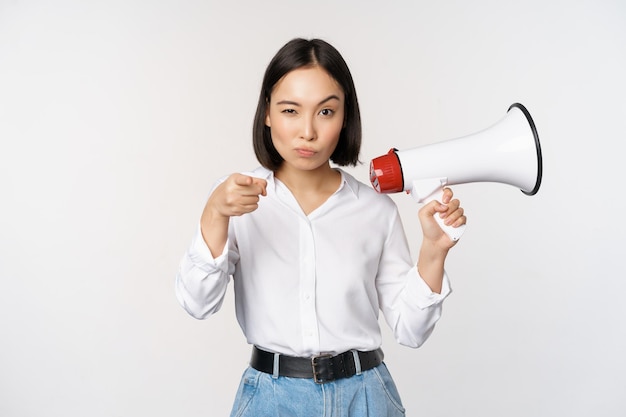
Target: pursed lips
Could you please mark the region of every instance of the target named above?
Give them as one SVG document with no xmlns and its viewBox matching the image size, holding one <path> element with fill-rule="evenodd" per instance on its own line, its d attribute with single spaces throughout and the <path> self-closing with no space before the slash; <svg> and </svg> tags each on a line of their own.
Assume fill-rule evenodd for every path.
<svg viewBox="0 0 626 417">
<path fill-rule="evenodd" d="M 296 148 L 295 150 L 298 155 L 305 157 L 310 157 L 316 154 L 316 151 L 312 149 L 306 148 Z"/>
</svg>

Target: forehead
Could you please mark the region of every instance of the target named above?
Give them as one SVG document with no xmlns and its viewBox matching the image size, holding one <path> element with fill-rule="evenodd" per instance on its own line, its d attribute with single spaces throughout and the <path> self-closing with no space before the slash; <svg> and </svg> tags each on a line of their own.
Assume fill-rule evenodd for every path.
<svg viewBox="0 0 626 417">
<path fill-rule="evenodd" d="M 310 101 L 316 103 L 325 98 L 331 95 L 335 95 L 343 100 L 344 96 L 343 89 L 335 79 L 325 70 L 317 65 L 313 67 L 306 67 L 293 70 L 288 73 L 275 84 L 272 90 L 272 101 L 278 101 L 288 99 L 294 101 L 305 103 Z"/>
</svg>

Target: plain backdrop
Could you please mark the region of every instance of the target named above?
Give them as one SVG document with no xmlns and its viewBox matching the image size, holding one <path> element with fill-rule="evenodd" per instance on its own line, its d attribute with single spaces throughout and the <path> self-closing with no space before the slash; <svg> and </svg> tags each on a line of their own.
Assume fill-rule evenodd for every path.
<svg viewBox="0 0 626 417">
<path fill-rule="evenodd" d="M 189 244 L 211 185 L 220 176 L 257 167 L 251 145 L 251 126 L 263 71 L 278 48 L 293 37 L 320 37 L 337 46 L 354 72 L 365 132 L 360 166 L 348 170 L 367 184 L 369 160 L 393 148 L 406 149 L 476 132 L 498 121 L 515 101 L 529 108 L 540 134 L 544 159 L 543 185 L 537 196 L 529 197 L 509 185 L 482 183 L 454 187 L 468 214 L 468 230 L 446 262 L 454 291 L 445 303 L 443 316 L 430 340 L 417 351 L 396 344 L 385 325 L 384 348 L 409 416 L 626 416 L 626 311 L 624 161 L 622 155 L 626 133 L 626 4 L 623 0 L 433 1 L 238 1 L 176 0 L 40 1 L 0 0 L 0 415 L 4 417 L 106 417 L 227 416 L 250 351 L 235 320 L 231 290 L 220 313 L 202 322 L 188 316 L 174 299 L 174 279 L 180 258 Z M 416 202 L 402 193 L 395 196 L 415 256 L 421 239 Z"/>
</svg>

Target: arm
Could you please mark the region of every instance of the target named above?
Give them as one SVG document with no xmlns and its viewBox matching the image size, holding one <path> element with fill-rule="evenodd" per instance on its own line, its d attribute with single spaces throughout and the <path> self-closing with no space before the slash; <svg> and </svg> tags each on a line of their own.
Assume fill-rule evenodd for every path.
<svg viewBox="0 0 626 417">
<path fill-rule="evenodd" d="M 265 195 L 265 180 L 254 178 L 240 174 L 233 174 L 215 188 L 206 203 L 195 238 L 182 260 L 176 279 L 176 295 L 179 302 L 187 312 L 195 318 L 202 319 L 219 310 L 234 266 L 238 259 L 238 254 L 233 250 L 229 252 L 228 233 L 230 217 L 256 211 L 259 195 Z"/>
<path fill-rule="evenodd" d="M 424 236 L 418 259 L 418 266 L 410 269 L 402 278 L 402 286 L 389 294 L 378 293 L 386 296 L 387 302 L 381 302 L 386 319 L 392 328 L 396 339 L 400 344 L 415 348 L 420 346 L 428 339 L 441 315 L 443 301 L 451 291 L 448 279 L 444 270 L 444 264 L 448 251 L 456 244 L 442 230 L 438 223 L 434 220 L 433 216 L 443 213 L 443 217 L 451 224 L 464 224 L 466 220 L 458 200 L 452 200 L 452 192 L 446 188 L 444 194 L 443 205 L 435 201 L 429 203 L 422 208 L 419 214 L 422 225 Z M 387 252 L 384 258 L 405 252 L 396 243 Z M 397 221 L 390 236 L 398 236 L 403 232 L 402 227 Z M 390 238 L 389 243 L 401 241 L 396 238 Z"/>
<path fill-rule="evenodd" d="M 175 286 L 176 296 L 179 303 L 192 317 L 199 319 L 203 319 L 219 310 L 222 304 L 230 277 L 232 266 L 237 260 L 237 252 L 231 253 L 226 250 L 217 257 L 213 257 L 204 240 L 199 225 L 197 231 L 188 250 L 182 258 L 176 278 Z"/>
<path fill-rule="evenodd" d="M 252 177 L 241 174 L 233 174 L 217 187 L 207 201 L 200 220 L 202 236 L 213 256 L 222 253 L 228 237 L 228 229 L 230 216 L 238 216 L 257 210 L 260 195 L 266 195 L 266 180 Z"/>
<path fill-rule="evenodd" d="M 443 195 L 442 202 L 432 201 L 420 209 L 419 216 L 424 236 L 418 259 L 418 270 L 420 275 L 434 293 L 441 293 L 444 271 L 444 265 L 448 252 L 457 242 L 452 240 L 446 235 L 435 221 L 434 216 L 441 216 L 444 220 L 444 224 L 456 227 L 460 226 L 466 223 L 466 217 L 458 199 L 452 199 L 453 195 L 452 191 L 448 188 L 446 188 Z"/>
</svg>

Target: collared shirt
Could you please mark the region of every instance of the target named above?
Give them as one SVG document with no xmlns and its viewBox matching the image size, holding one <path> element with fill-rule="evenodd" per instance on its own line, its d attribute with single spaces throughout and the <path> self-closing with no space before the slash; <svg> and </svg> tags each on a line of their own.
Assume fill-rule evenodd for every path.
<svg viewBox="0 0 626 417">
<path fill-rule="evenodd" d="M 397 207 L 389 197 L 378 193 L 340 169 L 342 179 L 340 187 L 326 202 L 308 215 L 304 214 L 293 195 L 269 170 L 259 168 L 248 175 L 267 179 L 267 195 L 261 197 L 257 211 L 230 219 L 228 240 L 222 254 L 214 259 L 204 241 L 199 226 L 190 247 L 182 259 L 176 281 L 176 294 L 179 302 L 192 317 L 203 319 L 219 310 L 229 283 L 233 277 L 237 319 L 249 343 L 266 350 L 292 356 L 308 357 L 321 353 L 340 353 L 351 349 L 372 350 L 381 346 L 382 339 L 378 318 L 381 310 L 398 343 L 417 348 L 428 338 L 441 314 L 441 303 L 450 292 L 448 277 L 444 276 L 443 288 L 440 294 L 434 293 L 420 276 L 412 260 Z"/>
</svg>

